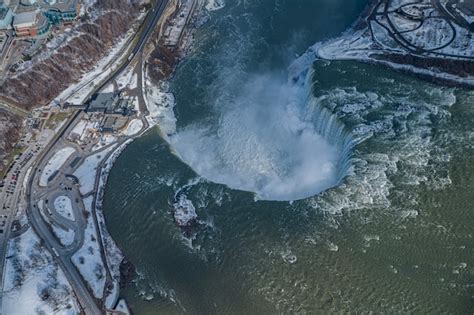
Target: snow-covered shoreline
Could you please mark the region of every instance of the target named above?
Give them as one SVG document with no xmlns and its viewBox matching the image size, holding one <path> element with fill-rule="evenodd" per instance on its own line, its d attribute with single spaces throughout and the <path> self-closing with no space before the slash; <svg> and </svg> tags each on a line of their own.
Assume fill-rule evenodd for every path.
<svg viewBox="0 0 474 315">
<path fill-rule="evenodd" d="M 151 78 L 147 75 L 146 66 L 142 66 L 143 80 L 142 91 L 144 100 L 148 113 L 143 117 L 149 125 L 145 129 L 142 123 L 139 131 L 140 124 L 136 121 L 133 126 L 128 127 L 124 134 L 130 138 L 114 148 L 101 168 L 97 170 L 97 176 L 100 176 L 99 183 L 95 192 L 95 200 L 93 212 L 95 214 L 101 239 L 105 253 L 107 267 L 112 278 L 112 288 L 107 290 L 103 298 L 107 309 L 113 309 L 117 304 L 117 309 L 124 309 L 124 301 L 119 299 L 119 289 L 121 277 L 120 267 L 125 258 L 121 250 L 115 242 L 107 229 L 106 220 L 103 211 L 103 201 L 108 179 L 115 162 L 124 151 L 132 142 L 145 134 L 154 128 L 158 127 L 162 136 L 166 138 L 175 131 L 176 125 L 176 119 L 174 113 L 175 100 L 173 94 L 169 93 L 169 81 L 165 79 L 158 84 L 153 83 Z M 224 2 L 220 0 L 215 2 L 211 10 L 217 10 L 224 7 Z M 135 86 L 137 78 L 133 78 L 130 84 Z"/>
<path fill-rule="evenodd" d="M 120 267 L 125 257 L 122 252 L 113 239 L 108 231 L 103 210 L 103 201 L 107 180 L 114 163 L 120 155 L 131 142 L 133 142 L 133 139 L 129 139 L 116 148 L 110 155 L 103 166 L 98 172 L 100 178 L 96 193 L 96 197 L 95 201 L 94 210 L 100 233 L 101 240 L 105 253 L 107 267 L 110 273 L 112 280 L 113 288 L 106 293 L 105 300 L 105 307 L 111 310 L 117 302 L 119 297 L 119 288 L 121 276 L 120 271 Z"/>
<path fill-rule="evenodd" d="M 358 32 L 354 31 L 353 33 L 349 31 L 342 36 L 322 44 L 317 44 L 311 47 L 311 54 L 317 59 L 332 61 L 338 60 L 357 61 L 372 64 L 385 66 L 392 69 L 421 76 L 425 78 L 433 78 L 448 83 L 452 83 L 474 87 L 474 77 L 463 78 L 463 77 L 445 72 L 440 72 L 435 69 L 429 68 L 422 68 L 412 65 L 392 62 L 388 60 L 377 59 L 372 57 L 371 54 L 376 54 L 390 56 L 390 52 L 385 52 L 381 50 L 374 50 L 358 48 L 351 49 L 349 46 L 346 51 L 341 51 L 340 45 L 345 42 L 351 42 L 352 38 L 357 37 Z"/>
<path fill-rule="evenodd" d="M 470 88 L 474 87 L 473 58 L 474 40 L 470 34 L 469 30 L 447 17 L 431 18 L 432 15 L 439 15 L 439 8 L 434 6 L 428 1 L 422 0 L 423 8 L 414 5 L 413 12 L 421 9 L 420 15 L 431 17 L 420 19 L 409 14 L 398 13 L 403 9 L 412 5 L 408 0 L 400 0 L 389 4 L 379 1 L 372 1 L 353 25 L 339 36 L 314 44 L 302 55 L 293 62 L 288 69 L 290 80 L 298 80 L 305 69 L 318 59 L 332 61 L 340 60 L 355 61 L 383 66 L 398 71 L 415 75 L 423 79 L 445 84 Z M 385 11 L 387 4 L 389 13 Z"/>
</svg>

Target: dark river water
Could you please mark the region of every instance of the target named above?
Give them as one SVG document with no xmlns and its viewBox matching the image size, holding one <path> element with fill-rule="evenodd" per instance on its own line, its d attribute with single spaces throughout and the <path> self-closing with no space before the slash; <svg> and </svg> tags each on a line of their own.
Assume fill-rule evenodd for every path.
<svg viewBox="0 0 474 315">
<path fill-rule="evenodd" d="M 330 0 L 229 0 L 225 7 L 210 14 L 210 21 L 198 31 L 192 52 L 179 67 L 170 87 L 175 96 L 176 130 L 152 130 L 127 148 L 114 165 L 106 190 L 104 208 L 109 230 L 124 253 L 136 267 L 138 275 L 122 292 L 135 314 L 307 314 L 340 312 L 375 313 L 473 313 L 474 303 L 474 92 L 441 87 L 384 68 L 352 62 L 315 62 L 309 71 L 306 85 L 295 87 L 287 83 L 287 66 L 312 44 L 338 35 L 352 24 L 365 7 L 366 1 Z M 197 211 L 198 224 L 184 232 L 174 222 L 173 207 L 178 192 Z"/>
</svg>

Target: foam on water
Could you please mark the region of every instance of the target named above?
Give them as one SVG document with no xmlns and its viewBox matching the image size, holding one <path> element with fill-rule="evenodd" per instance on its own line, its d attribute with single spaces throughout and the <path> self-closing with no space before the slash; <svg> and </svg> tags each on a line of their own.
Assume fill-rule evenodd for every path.
<svg viewBox="0 0 474 315">
<path fill-rule="evenodd" d="M 170 142 L 180 158 L 194 169 L 200 175 L 213 182 L 224 184 L 231 188 L 255 192 L 260 199 L 277 200 L 294 200 L 309 197 L 336 185 L 345 176 L 350 165 L 349 156 L 352 141 L 349 134 L 330 112 L 316 105 L 315 100 L 304 87 L 287 84 L 271 75 L 260 75 L 250 78 L 237 95 L 226 103 L 216 104 L 215 109 L 218 118 L 209 123 L 200 123 L 187 126 L 170 137 Z"/>
<path fill-rule="evenodd" d="M 364 140 L 365 144 L 371 150 L 359 149 L 352 159 L 353 172 L 344 184 L 321 197 L 312 198 L 307 201 L 313 207 L 326 212 L 334 213 L 365 208 L 387 208 L 392 206 L 391 199 L 396 196 L 402 196 L 408 208 L 401 210 L 401 217 L 409 213 L 416 213 L 417 198 L 411 195 L 409 187 L 414 187 L 422 183 L 434 189 L 440 189 L 450 184 L 449 173 L 445 170 L 446 162 L 450 160 L 450 155 L 438 144 L 434 134 L 436 127 L 446 122 L 450 116 L 448 108 L 457 102 L 452 90 L 438 87 L 431 87 L 421 92 L 415 92 L 402 83 L 400 86 L 391 86 L 391 91 L 385 95 L 368 91 L 363 92 L 354 87 L 337 88 L 322 93 L 315 101 L 319 107 L 324 107 L 345 123 L 352 128 L 353 137 Z"/>
</svg>

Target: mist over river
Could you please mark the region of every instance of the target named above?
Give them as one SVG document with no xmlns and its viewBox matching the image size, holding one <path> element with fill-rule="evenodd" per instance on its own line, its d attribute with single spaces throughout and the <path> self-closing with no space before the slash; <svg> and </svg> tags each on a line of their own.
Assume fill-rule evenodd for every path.
<svg viewBox="0 0 474 315">
<path fill-rule="evenodd" d="M 439 86 L 380 67 L 345 61 L 316 61 L 298 85 L 287 81 L 287 67 L 311 45 L 339 35 L 355 21 L 368 2 L 360 0 L 248 0 L 227 2 L 224 8 L 210 13 L 210 21 L 198 30 L 191 54 L 179 65 L 170 86 L 176 100 L 174 111 L 176 128 L 151 131 L 131 144 L 114 164 L 106 189 L 104 207 L 108 228 L 125 255 L 136 267 L 138 275 L 122 292 L 135 314 L 308 314 L 337 312 L 414 313 L 473 313 L 474 303 L 474 92 Z M 174 222 L 173 207 L 178 203 L 194 208 L 198 218 L 196 224 L 185 232 Z"/>
</svg>

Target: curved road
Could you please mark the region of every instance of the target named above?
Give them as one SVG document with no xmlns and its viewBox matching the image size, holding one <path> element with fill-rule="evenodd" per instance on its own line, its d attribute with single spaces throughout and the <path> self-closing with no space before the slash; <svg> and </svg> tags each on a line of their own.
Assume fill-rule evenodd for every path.
<svg viewBox="0 0 474 315">
<path fill-rule="evenodd" d="M 38 168 L 44 163 L 45 159 L 61 138 L 71 130 L 80 115 L 80 110 L 72 116 L 61 130 L 46 147 L 37 160 L 33 167 L 31 175 L 28 182 L 26 191 L 27 205 L 27 215 L 31 225 L 40 238 L 44 240 L 45 247 L 54 255 L 72 287 L 85 314 L 92 314 L 94 315 L 103 313 L 103 310 L 99 309 L 97 301 L 90 293 L 82 277 L 71 261 L 71 253 L 67 253 L 62 251 L 60 255 L 55 255 L 62 247 L 51 233 L 48 226 L 44 221 L 37 207 L 33 206 L 35 203 L 32 192 L 35 182 L 38 176 Z M 101 85 L 96 90 L 96 92 L 116 78 L 121 72 L 127 68 L 134 59 L 141 51 L 156 25 L 168 3 L 168 0 L 156 1 L 145 21 L 140 36 L 127 60 Z"/>
</svg>

